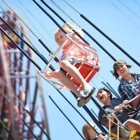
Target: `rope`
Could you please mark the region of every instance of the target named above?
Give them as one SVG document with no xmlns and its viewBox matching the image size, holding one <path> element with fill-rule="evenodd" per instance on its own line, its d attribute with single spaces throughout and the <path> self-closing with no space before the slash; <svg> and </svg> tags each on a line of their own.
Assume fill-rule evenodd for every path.
<svg viewBox="0 0 140 140">
<path fill-rule="evenodd" d="M 54 87 L 59 93 L 70 105 L 84 120 L 90 125 L 89 123 L 79 111 L 73 106 L 70 102 L 58 89 Z M 89 112 L 89 116 L 94 120 L 92 121 L 97 122 L 95 123 L 99 125 L 98 126 L 99 126 L 101 130 L 105 130 L 100 126 L 101 125 L 97 123 L 99 122 L 97 121 L 93 115 L 92 116 L 89 110 L 86 106 L 82 107 L 87 111 L 88 114 Z M 76 97 L 74 93 L 72 91 L 71 93 Z M 91 125 L 91 129 L 92 127 L 94 131 L 96 132 L 96 130 L 94 130 L 94 129 Z M 97 132 L 97 133 L 98 133 L 99 132 Z"/>
<path fill-rule="evenodd" d="M 132 57 L 123 49 L 115 42 L 108 36 L 95 25 L 83 15 L 81 14 L 79 15 L 85 20 L 98 31 L 105 37 L 113 44 L 121 51 L 127 56 L 135 63 L 140 67 L 140 63 L 137 61 Z M 109 1 L 118 9 L 110 0 Z M 135 24 L 139 29 L 140 29 L 140 27 Z M 70 4 L 68 5 L 72 8 L 73 8 Z M 66 3 L 66 0 L 64 0 L 65 1 Z M 68 3 L 69 2 L 67 2 L 67 3 Z M 74 10 L 75 10 L 75 9 L 74 8 Z M 79 13 L 79 12 L 78 11 L 78 13 Z"/>
<path fill-rule="evenodd" d="M 26 108 L 25 111 L 27 111 Z M 42 131 L 44 132 L 43 129 Z M 7 35 L 7 37 L 8 37 L 8 36 Z M 13 42 L 12 41 L 12 43 L 13 43 Z M 33 62 L 33 64 L 34 64 L 34 63 Z M 59 93 L 60 93 L 60 92 L 59 91 Z M 61 95 L 62 95 L 62 94 L 61 93 Z M 63 97 L 64 97 L 64 96 L 63 95 Z M 66 99 L 66 98 L 65 97 L 65 99 Z M 67 99 L 67 101 L 68 101 L 68 100 Z M 78 111 L 78 110 L 77 109 L 77 111 Z M 33 117 L 32 116 L 32 118 L 33 118 Z M 88 123 L 88 122 L 87 121 L 87 123 Z"/>
<path fill-rule="evenodd" d="M 10 21 L 11 19 L 12 21 L 16 26 L 18 29 L 19 30 L 20 30 L 23 35 L 24 35 L 31 45 L 35 48 L 35 47 L 29 39 L 23 32 L 22 29 L 20 29 L 17 25 L 17 23 L 13 20 L 12 19 L 6 12 L 2 6 L 0 4 L 0 7 L 6 14 L 9 19 L 10 17 Z"/>
<path fill-rule="evenodd" d="M 115 61 L 117 60 L 103 47 L 98 41 L 94 39 L 92 35 L 90 35 L 87 31 L 83 29 L 76 23 L 78 27 L 79 26 L 82 30 L 82 31 L 94 41 L 103 51 L 107 54 Z M 58 6 L 55 2 L 55 6 L 56 4 L 58 8 L 59 7 L 59 10 L 60 8 L 62 12 L 63 11 L 64 15 L 66 13 Z M 50 1 L 52 2 L 52 0 Z M 53 2 L 54 4 L 54 0 Z M 67 15 L 68 14 L 66 14 L 66 15 Z"/>
<path fill-rule="evenodd" d="M 11 11 L 13 11 L 16 15 L 22 22 L 30 31 L 37 39 L 38 37 L 31 29 L 21 18 L 11 7 L 7 4 L 5 0 L 2 0 L 7 6 Z"/>
<path fill-rule="evenodd" d="M 139 29 L 140 29 L 140 27 L 134 22 L 132 21 L 134 20 L 132 20 L 122 11 L 110 0 L 108 1 L 119 11 L 131 22 Z"/>
<path fill-rule="evenodd" d="M 30 128 L 25 122 L 26 121 L 22 120 L 23 122 L 29 130 L 36 140 L 40 140 L 37 138 L 37 135 L 36 137 Z"/>
<path fill-rule="evenodd" d="M 71 5 L 65 0 L 64 1 L 72 8 L 79 14 L 82 14 L 77 10 L 75 9 L 77 8 L 75 8 Z"/>
<path fill-rule="evenodd" d="M 54 11 L 47 3 L 42 0 L 40 1 L 48 8 L 58 17 L 65 23 L 67 23 L 62 17 L 57 14 L 58 13 Z M 72 31 L 74 31 L 84 42 L 88 44 L 84 39 L 83 37 L 79 35 L 76 31 L 72 29 Z M 70 28 L 71 28 L 71 27 L 70 26 Z M 80 28 L 81 28 L 81 27 L 80 26 Z M 94 83 L 94 85 L 95 85 L 95 84 Z"/>
<path fill-rule="evenodd" d="M 111 89 L 107 84 L 102 81 L 100 82 L 107 87 L 117 98 L 120 98 L 118 94 L 115 93 L 117 92 L 113 92 L 115 91 Z"/>
<path fill-rule="evenodd" d="M 6 0 L 2 0 L 7 6 L 10 10 L 14 12 L 15 14 L 19 19 L 29 30 L 38 40 L 49 53 L 51 53 L 51 52 L 45 44 L 33 31 L 22 19 L 18 14 L 14 11 L 13 10 L 5 1 Z M 58 61 L 59 63 L 59 60 L 55 58 L 57 63 Z M 35 49 L 36 49 L 36 48 L 35 47 Z"/>
<path fill-rule="evenodd" d="M 84 138 L 77 129 L 74 125 L 70 120 L 64 113 L 60 108 L 54 101 L 51 97 L 50 95 L 49 97 L 51 100 L 59 110 L 65 117 L 74 128 L 81 137 L 83 140 L 84 140 Z"/>
<path fill-rule="evenodd" d="M 133 0 L 139 7 L 140 5 L 136 0 Z"/>
<path fill-rule="evenodd" d="M 15 35 L 16 34 L 22 41 L 36 53 L 46 64 L 48 64 L 48 60 L 41 54 L 40 53 L 36 48 L 34 48 L 21 37 L 15 32 L 11 26 L 0 17 L 0 18 L 12 31 L 12 33 L 13 31 Z M 8 37 L 19 50 L 23 50 L 21 51 L 26 55 L 27 58 L 28 56 L 28 60 L 29 58 L 31 62 L 35 64 L 38 68 L 40 70 L 42 69 L 40 68 L 39 67 L 27 54 L 23 51 L 25 50 L 20 49 L 22 48 L 18 47 L 16 43 L 5 33 L 4 34 L 7 36 L 8 36 Z M 53 66 L 49 66 L 53 69 L 55 68 Z M 3 31 L 4 32 L 4 31 L 1 27 L 1 31 L 2 29 Z"/>
<path fill-rule="evenodd" d="M 8 129 L 7 129 L 5 125 L 0 118 L 0 122 L 4 128 L 10 136 L 11 139 L 12 137 L 12 140 L 15 140 Z M 1 138 L 1 137 L 0 136 L 0 138 Z M 4 140 L 4 139 L 3 138 L 3 140 Z"/>
<path fill-rule="evenodd" d="M 118 94 L 118 98 L 120 98 L 120 96 L 111 86 L 107 81 L 106 83 L 113 91 L 117 96 Z"/>
<path fill-rule="evenodd" d="M 12 43 L 14 43 L 13 41 Z M 8 35 L 7 36 L 8 38 Z M 10 39 L 10 38 L 9 37 L 9 39 Z M 34 63 L 33 62 L 33 64 L 34 64 Z M 62 94 L 61 93 L 61 95 L 62 95 Z M 68 100 L 67 99 L 67 101 L 68 101 Z M 26 109 L 26 111 L 27 111 L 27 110 Z M 88 122 L 87 121 L 87 123 L 88 123 Z"/>
<path fill-rule="evenodd" d="M 51 140 L 47 134 L 40 126 L 34 118 L 30 113 L 24 106 L 22 102 L 18 99 L 18 97 L 13 94 L 17 101 L 21 104 L 24 109 L 31 117 L 37 125 L 48 138 L 50 140 Z M 8 44 L 9 49 L 11 49 L 11 48 Z M 23 62 L 21 60 L 20 61 L 23 65 Z M 31 72 L 29 71 L 31 70 L 27 69 L 28 72 Z M 35 81 L 39 83 L 37 80 Z M 4 81 L 2 82 L 6 83 Z M 7 84 L 5 84 L 5 85 L 6 85 Z M 7 88 L 8 88 L 8 87 L 7 86 Z"/>
<path fill-rule="evenodd" d="M 62 29 L 63 32 L 66 33 L 60 25 L 47 13 L 35 0 L 33 0 L 38 7 L 52 20 L 60 29 Z M 88 108 L 84 107 L 83 107 L 88 113 L 93 120 L 94 118 L 96 119 L 93 115 Z M 102 129 L 100 130 L 104 130 L 104 129 L 98 122 L 98 126 Z M 72 92 L 71 92 L 74 96 L 76 95 Z M 56 88 L 56 90 L 57 90 L 57 89 Z M 75 98 L 76 98 L 77 97 L 75 97 Z M 95 121 L 96 120 L 94 120 L 94 121 Z"/>
<path fill-rule="evenodd" d="M 65 23 L 68 23 L 60 16 L 48 5 L 47 4 L 47 3 L 42 0 L 40 1 L 47 7 L 58 17 Z M 75 35 L 78 35 L 85 43 L 89 45 L 89 44 L 80 34 L 70 27 L 72 31 L 75 31 L 73 32 L 77 34 Z"/>
<path fill-rule="evenodd" d="M 42 26 L 44 30 L 50 35 L 53 40 L 55 38 L 52 36 L 52 32 L 47 28 L 46 29 L 46 25 L 44 25 L 41 21 L 36 18 L 37 17 L 33 15 L 35 14 L 30 13 L 32 12 L 27 8 L 25 6 L 22 2 L 21 0 L 18 0 L 19 2 L 28 12 L 39 24 L 40 26 L 41 24 L 41 28 Z M 46 41 L 47 41 L 47 40 L 46 39 Z"/>
<path fill-rule="evenodd" d="M 35 120 L 32 115 L 29 112 L 27 109 L 25 109 L 24 105 L 22 103 L 19 99 L 13 94 L 15 98 L 17 99 L 18 101 L 22 106 L 24 109 L 31 117 L 34 121 L 40 128 L 47 135 L 42 128 L 39 125 Z M 60 110 L 62 114 L 68 119 L 69 122 L 71 123 L 70 120 L 68 118 L 64 113 L 62 113 L 62 110 L 61 111 L 57 104 L 54 101 L 50 96 L 49 97 L 52 101 L 57 107 Z M 75 109 L 84 119 L 88 123 L 88 121 L 78 112 L 78 110 L 76 110 L 76 108 Z M 72 124 L 73 127 L 75 128 L 75 126 Z M 72 105 L 65 97 L 63 96 Z M 61 95 L 62 95 L 62 92 Z M 60 91 L 59 92 L 60 93 Z M 78 133 L 80 133 L 78 132 Z M 82 135 L 80 134 L 80 135 Z M 8 99 L 7 99 L 8 100 Z M 74 107 L 74 106 L 73 106 Z M 77 130 L 78 131 L 78 130 Z"/>
<path fill-rule="evenodd" d="M 127 9 L 137 17 L 140 19 L 140 16 L 138 15 L 133 11 L 129 8 L 123 3 L 119 0 L 116 0 L 120 3 Z"/>
<path fill-rule="evenodd" d="M 78 26 L 81 28 L 80 25 L 77 24 L 67 13 L 63 10 L 52 0 L 50 0 L 61 12 L 65 15 Z M 40 0 L 42 1 L 44 0 Z"/>
<path fill-rule="evenodd" d="M 50 140 L 49 136 L 47 134 L 40 126 L 35 120 L 34 117 L 29 114 L 28 110 L 27 110 L 24 108 L 24 105 L 20 102 L 21 103 L 24 109 L 31 117 L 34 120 L 34 122 L 36 122 L 37 125 L 48 138 Z M 29 71 L 30 72 L 30 70 L 28 68 L 27 71 Z M 11 49 L 10 46 L 8 45 L 9 48 Z M 22 60 L 21 63 L 22 63 Z M 36 80 L 38 82 L 38 81 Z M 17 98 L 18 99 L 18 98 Z M 19 101 L 19 100 L 18 100 Z M 26 104 L 26 103 L 25 104 Z"/>
<path fill-rule="evenodd" d="M 13 41 L 11 42 L 16 46 L 18 45 L 15 43 L 14 42 L 4 31 L 0 28 L 5 35 L 11 40 L 9 41 Z M 24 55 L 26 55 L 27 57 L 28 58 L 29 58 L 27 55 L 27 54 L 22 51 L 24 50 L 20 49 L 20 51 L 24 53 Z M 35 65 L 36 64 L 37 67 L 38 65 L 36 63 L 33 64 Z M 34 61 L 30 59 L 29 59 L 30 61 Z M 42 129 L 41 127 L 42 131 L 45 131 Z M 19 48 L 19 47 L 18 46 L 18 48 Z M 39 68 L 40 67 L 38 67 L 38 68 Z M 33 117 L 32 116 L 32 118 L 33 118 Z M 31 131 L 31 133 L 32 133 L 32 132 Z"/>
<path fill-rule="evenodd" d="M 14 97 L 20 104 L 23 108 L 30 116 L 37 125 L 41 130 L 48 138 L 50 140 L 51 140 L 47 134 L 41 127 L 34 118 L 29 111 L 25 108 L 23 104 L 18 98 L 15 94 L 14 96 L 14 94 L 11 90 L 11 92 Z M 13 104 L 12 104 L 8 98 L 3 94 L 2 95 L 12 106 L 14 108 Z M 6 87 L 9 89 L 3 79 L 2 79 Z"/>
<path fill-rule="evenodd" d="M 38 139 L 33 133 L 31 129 L 29 127 L 25 122 L 25 121 L 21 119 L 28 128 L 29 130 L 36 139 Z M 8 98 L 3 94 L 2 95 L 7 101 L 7 103 L 8 101 L 13 108 L 15 107 L 13 105 Z M 16 96 L 14 95 L 13 93 L 14 97 Z M 6 85 L 6 84 L 5 83 L 5 85 Z"/>
<path fill-rule="evenodd" d="M 28 56 L 26 52 L 22 49 L 9 37 L 1 27 L 0 28 L 0 29 L 6 36 L 19 50 L 33 63 L 40 71 L 42 69 Z M 0 19 L 2 19 L 1 16 Z"/>
<path fill-rule="evenodd" d="M 31 114 L 27 109 L 24 110 L 30 115 L 33 120 L 41 130 L 47 137 L 49 140 L 51 140 L 48 135 L 41 127 L 34 118 Z"/>
</svg>

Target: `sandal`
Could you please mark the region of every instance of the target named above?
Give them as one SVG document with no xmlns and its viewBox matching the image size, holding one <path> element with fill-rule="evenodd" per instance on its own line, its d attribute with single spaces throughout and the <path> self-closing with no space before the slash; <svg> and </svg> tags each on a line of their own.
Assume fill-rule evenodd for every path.
<svg viewBox="0 0 140 140">
<path fill-rule="evenodd" d="M 77 103 L 78 107 L 82 107 L 87 103 L 89 102 L 90 98 L 91 97 L 95 90 L 95 88 L 93 87 L 87 97 L 83 97 L 82 95 L 79 96 L 77 100 L 78 100 L 78 105 Z M 84 94 L 86 95 L 86 93 L 90 90 L 84 90 Z"/>
</svg>

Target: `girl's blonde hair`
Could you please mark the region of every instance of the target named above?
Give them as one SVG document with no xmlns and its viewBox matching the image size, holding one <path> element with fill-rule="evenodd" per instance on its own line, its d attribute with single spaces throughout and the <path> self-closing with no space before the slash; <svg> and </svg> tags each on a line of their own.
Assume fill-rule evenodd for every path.
<svg viewBox="0 0 140 140">
<path fill-rule="evenodd" d="M 74 36 L 78 36 L 74 33 L 73 29 L 74 30 L 81 36 L 83 36 L 83 32 L 80 28 L 76 28 L 75 26 L 68 23 L 65 23 L 62 27 L 66 32 L 72 34 Z M 58 28 L 54 35 L 54 36 L 60 31 L 62 30 L 59 28 Z"/>
<path fill-rule="evenodd" d="M 82 131 L 85 138 L 85 140 L 90 140 L 90 136 L 88 132 L 89 129 L 91 129 L 91 126 L 93 126 L 93 124 L 91 122 L 90 125 L 87 123 L 82 127 Z M 92 125 L 90 126 L 90 125 Z"/>
</svg>

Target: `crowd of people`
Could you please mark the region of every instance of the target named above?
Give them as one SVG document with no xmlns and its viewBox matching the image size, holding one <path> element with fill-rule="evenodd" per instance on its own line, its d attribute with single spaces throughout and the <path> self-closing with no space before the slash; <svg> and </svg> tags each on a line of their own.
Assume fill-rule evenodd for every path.
<svg viewBox="0 0 140 140">
<path fill-rule="evenodd" d="M 140 73 L 131 73 L 129 72 L 129 68 L 131 68 L 131 65 L 129 65 L 123 60 L 119 60 L 114 63 L 113 67 L 114 71 L 113 75 L 117 78 L 121 77 L 120 83 L 118 87 L 118 91 L 121 97 L 122 98 L 113 98 L 112 95 L 111 91 L 105 88 L 100 88 L 97 93 L 97 97 L 99 101 L 103 104 L 102 110 L 100 109 L 98 116 L 99 122 L 108 129 L 111 128 L 111 133 L 117 134 L 118 133 L 118 129 L 117 128 L 118 124 L 117 121 L 119 121 L 121 125 L 120 124 L 119 131 L 119 137 L 123 139 L 129 139 L 132 130 L 136 130 L 138 137 L 137 139 L 140 139 L 139 137 L 140 131 L 140 114 L 139 110 L 140 104 L 140 95 L 139 97 L 140 91 Z M 94 140 L 98 139 L 100 140 L 104 139 L 102 134 L 101 136 L 101 134 L 97 136 L 97 135 L 94 130 L 90 131 L 88 131 L 92 128 L 87 124 L 86 123 L 83 127 L 83 136 L 84 134 L 86 140 Z M 110 115 L 110 117 L 107 116 Z M 116 114 L 114 115 L 111 114 Z M 110 119 L 110 124 L 109 122 Z"/>
<path fill-rule="evenodd" d="M 136 130 L 139 134 L 140 130 L 140 112 L 139 114 L 140 106 L 140 73 L 130 73 L 129 70 L 132 67 L 123 60 L 119 60 L 114 63 L 113 67 L 114 71 L 113 75 L 114 75 L 116 79 L 121 78 L 120 83 L 118 87 L 118 91 L 121 98 L 113 98 L 111 93 L 108 89 L 104 88 L 100 88 L 97 93 L 97 97 L 99 101 L 104 105 L 99 112 L 98 117 L 100 123 L 106 127 L 111 128 L 111 132 L 117 134 L 118 129 L 117 128 L 117 121 L 119 120 L 123 127 L 119 127 L 119 136 L 124 139 L 128 139 L 130 135 L 131 130 Z M 61 56 L 59 60 L 60 64 L 60 69 L 46 73 L 42 72 L 43 75 L 48 78 L 55 78 L 59 80 L 62 84 L 77 95 L 78 106 L 83 106 L 87 103 L 94 92 L 93 88 L 83 77 L 77 68 L 73 64 L 78 61 L 83 59 L 85 54 L 79 49 L 81 48 L 76 47 L 76 44 L 69 40 L 61 29 L 58 29 L 54 35 L 56 43 L 60 46 L 62 46 L 63 51 Z M 95 131 L 96 129 L 92 124 L 90 125 L 87 123 L 82 127 L 83 134 L 86 140 L 101 140 L 105 137 L 101 134 L 97 135 Z M 72 25 L 66 23 L 62 28 L 66 31 L 75 42 L 81 47 L 85 49 L 89 47 L 72 29 L 74 29 Z M 99 59 L 97 55 L 94 55 L 88 52 L 87 61 L 96 65 L 99 65 Z M 78 88 L 72 80 L 66 75 L 67 73 L 76 79 L 80 84 L 80 88 Z M 81 36 L 83 35 L 82 30 L 76 29 L 76 30 Z M 116 115 L 111 115 L 108 119 L 108 114 L 114 114 Z M 94 129 L 90 126 L 92 125 Z M 110 119 L 110 124 L 109 122 Z"/>
</svg>

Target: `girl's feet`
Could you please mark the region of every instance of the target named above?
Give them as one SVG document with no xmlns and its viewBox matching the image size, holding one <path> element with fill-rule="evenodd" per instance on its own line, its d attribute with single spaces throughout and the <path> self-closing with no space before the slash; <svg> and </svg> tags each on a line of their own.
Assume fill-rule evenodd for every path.
<svg viewBox="0 0 140 140">
<path fill-rule="evenodd" d="M 78 101 L 78 105 L 79 107 L 83 107 L 88 101 L 89 103 L 90 98 L 94 92 L 95 90 L 94 86 L 92 89 L 87 90 L 87 89 L 83 91 L 84 96 L 83 94 L 82 96 L 81 93 L 77 100 Z"/>
<path fill-rule="evenodd" d="M 51 72 L 45 73 L 44 71 L 40 71 L 41 74 L 45 77 L 50 79 L 51 77 L 52 79 L 52 75 Z"/>
</svg>

